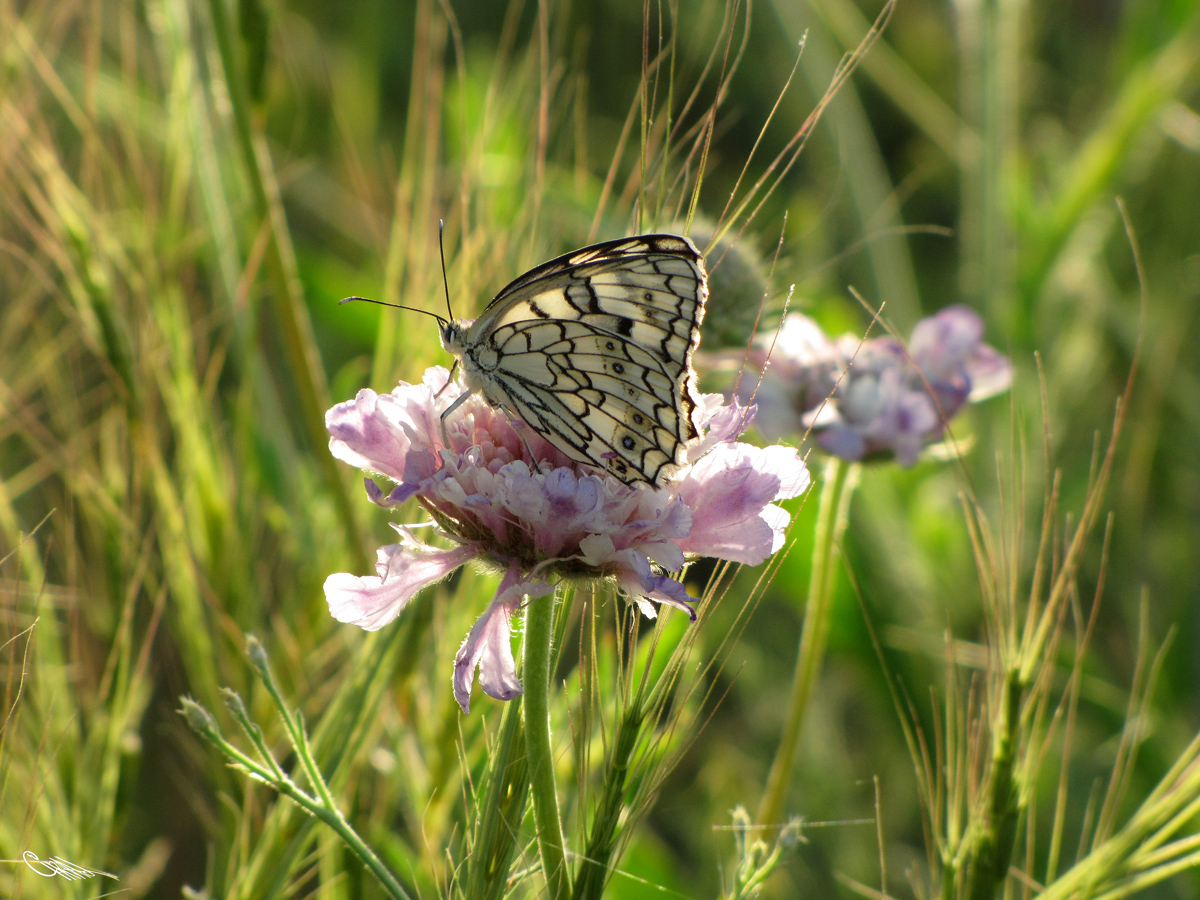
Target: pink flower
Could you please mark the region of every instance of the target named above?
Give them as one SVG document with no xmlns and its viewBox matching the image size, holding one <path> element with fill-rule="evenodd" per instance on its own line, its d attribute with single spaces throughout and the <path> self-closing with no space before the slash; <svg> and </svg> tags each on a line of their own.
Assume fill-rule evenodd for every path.
<svg viewBox="0 0 1200 900">
<path fill-rule="evenodd" d="M 773 503 L 802 493 L 810 477 L 796 450 L 780 447 L 761 449 L 734 441 L 755 412 L 736 403 L 723 407 L 720 395 L 705 396 L 696 417 L 702 436 L 689 450 L 688 464 L 662 489 L 624 484 L 600 470 L 572 462 L 524 424 L 472 396 L 446 420 L 443 444 L 441 415 L 463 392 L 442 367 L 429 368 L 421 385 L 400 384 L 391 395 L 362 390 L 355 399 L 333 407 L 325 416 L 335 457 L 396 482 L 387 494 L 370 477 L 365 481 L 369 499 L 386 508 L 414 498 L 428 512 L 451 547 L 443 550 L 418 540 L 408 528 L 393 524 L 401 541 L 378 548 L 375 575 L 333 574 L 325 582 L 326 598 L 334 618 L 374 631 L 393 620 L 420 589 L 441 579 L 468 560 L 477 559 L 501 568 L 505 573 L 492 603 L 471 629 L 455 659 L 453 682 L 456 699 L 467 712 L 475 670 L 485 694 L 504 701 L 521 694 L 511 648 L 510 621 L 525 597 L 550 593 L 561 578 L 576 576 L 612 578 L 646 616 L 656 616 L 655 604 L 674 606 L 695 619 L 694 601 L 671 572 L 679 572 L 690 558 L 710 556 L 756 565 L 781 547 L 789 515 Z"/>
<path fill-rule="evenodd" d="M 852 460 L 891 453 L 902 466 L 913 466 L 924 446 L 941 438 L 946 425 L 964 405 L 1005 390 L 1011 382 L 1012 368 L 1006 357 L 982 342 L 983 325 L 977 314 L 965 306 L 951 306 L 917 323 L 907 348 L 890 336 L 862 341 L 848 334 L 832 342 L 811 319 L 799 314 L 788 315 L 754 399 L 759 408 L 758 426 L 769 439 L 814 429 L 819 445 L 829 453 Z M 753 392 L 757 378 L 743 374 L 737 393 L 745 398 Z M 750 362 L 761 370 L 766 364 L 766 353 L 758 349 Z"/>
</svg>

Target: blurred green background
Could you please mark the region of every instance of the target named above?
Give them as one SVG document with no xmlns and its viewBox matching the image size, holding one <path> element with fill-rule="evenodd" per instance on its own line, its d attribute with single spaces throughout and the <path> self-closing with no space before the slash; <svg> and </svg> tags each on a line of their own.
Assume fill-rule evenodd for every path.
<svg viewBox="0 0 1200 900">
<path fill-rule="evenodd" d="M 211 756 L 175 714 L 181 693 L 220 708 L 219 685 L 232 684 L 263 712 L 241 655 L 243 631 L 258 633 L 328 754 L 350 818 L 427 897 L 445 885 L 424 861 L 459 840 L 463 771 L 476 771 L 500 706 L 484 698 L 461 719 L 450 697 L 450 658 L 495 583 L 471 571 L 426 596 L 375 638 L 329 619 L 320 586 L 329 572 L 366 572 L 391 517 L 364 503 L 359 476 L 333 463 L 324 444 L 323 410 L 366 386 L 381 392 L 447 359 L 427 318 L 335 301 L 352 293 L 442 311 L 436 221 L 445 218 L 449 289 L 457 315 L 473 315 L 508 281 L 540 260 L 593 241 L 678 224 L 702 163 L 695 144 L 718 97 L 696 221 L 731 225 L 744 255 L 769 271 L 768 310 L 777 315 L 785 294 L 835 334 L 868 326 L 854 288 L 904 337 L 919 318 L 953 302 L 973 305 L 1017 371 L 1011 394 L 968 411 L 955 433 L 974 442 L 963 462 L 867 466 L 852 509 L 845 556 L 891 667 L 932 729 L 930 688 L 945 681 L 945 633 L 977 649 L 983 639 L 978 580 L 958 493 L 966 484 L 1025 553 L 1011 577 L 1029 579 L 1044 489 L 1058 470 L 1064 515 L 1080 509 L 1140 340 L 1140 365 L 1105 507 L 1114 515 L 1106 565 L 1094 540 L 1076 590 L 1086 609 L 1103 574 L 1103 603 L 1086 668 L 1068 836 L 1078 836 L 1089 792 L 1112 764 L 1136 659 L 1142 598 L 1152 647 L 1172 636 L 1129 793 L 1145 792 L 1200 724 L 1200 372 L 1195 351 L 1200 292 L 1200 4 L 1192 2 L 901 0 L 880 40 L 835 97 L 793 166 L 774 167 L 879 9 L 849 0 L 716 3 L 287 2 L 33 2 L 0 2 L 0 592 L 4 629 L 0 857 L 34 849 L 120 874 L 128 896 L 177 897 L 184 884 L 217 896 L 377 896 L 356 863 Z M 729 810 L 757 804 L 771 759 L 799 636 L 816 503 L 797 503 L 790 553 L 712 684 L 718 707 L 692 738 L 610 889 L 618 897 L 713 897 L 733 856 Z M 826 662 L 790 789 L 788 811 L 827 824 L 871 818 L 878 775 L 893 892 L 911 895 L 903 874 L 926 859 L 913 771 L 850 578 L 842 576 Z M 870 825 L 834 824 L 814 830 L 768 886 L 768 897 L 850 895 L 835 873 L 876 884 L 879 852 Z M 0 870 L 0 892 L 17 896 L 97 896 L 97 882 L 38 884 Z M 1155 897 L 1200 897 L 1200 876 L 1187 872 L 1155 888 Z M 642 108 L 643 61 L 662 50 L 664 61 Z M 1140 282 L 1116 198 L 1122 198 L 1145 271 Z M 715 650 L 731 625 L 717 615 L 699 643 Z M 679 128 L 663 163 L 662 122 Z"/>
</svg>

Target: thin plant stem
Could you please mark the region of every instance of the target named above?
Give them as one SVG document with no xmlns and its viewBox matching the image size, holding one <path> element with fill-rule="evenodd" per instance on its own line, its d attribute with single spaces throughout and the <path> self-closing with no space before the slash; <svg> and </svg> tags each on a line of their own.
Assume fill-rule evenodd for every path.
<svg viewBox="0 0 1200 900">
<path fill-rule="evenodd" d="M 520 726 L 520 707 L 511 703 L 506 705 L 497 737 L 489 755 L 487 772 L 478 804 L 479 812 L 470 853 L 467 857 L 467 873 L 465 897 L 475 900 L 501 900 L 507 887 L 512 857 L 528 797 L 528 770 L 524 735 Z"/>
<path fill-rule="evenodd" d="M 1007 875 L 1012 855 L 1020 811 L 1015 769 L 1019 760 L 1017 745 L 1022 706 L 1026 691 L 1015 670 L 1010 669 L 1001 683 L 996 719 L 993 723 L 992 756 L 983 796 L 984 806 L 969 828 L 964 842 L 946 873 L 952 877 L 943 879 L 943 897 L 963 896 L 976 900 L 992 897 Z M 959 893 L 955 888 L 959 872 L 965 872 L 965 890 Z"/>
<path fill-rule="evenodd" d="M 324 412 L 330 405 L 329 389 L 296 269 L 296 262 L 264 135 L 255 128 L 243 74 L 234 49 L 234 41 L 224 4 L 218 0 L 210 0 L 208 6 L 239 148 L 252 194 L 255 216 L 270 227 L 265 259 L 272 286 L 271 296 L 278 332 L 290 366 L 291 386 L 303 412 L 304 433 L 314 448 L 325 447 Z M 348 552 L 364 567 L 370 564 L 362 549 L 366 544 L 348 491 L 335 459 L 328 453 L 316 453 L 316 459 L 344 529 Z"/>
<path fill-rule="evenodd" d="M 627 778 L 630 770 L 630 761 L 640 736 L 645 712 L 640 695 L 623 715 L 619 726 L 598 807 L 584 857 L 575 887 L 574 900 L 600 900 L 611 871 L 610 862 L 616 843 L 616 830 L 621 818 Z"/>
<path fill-rule="evenodd" d="M 554 595 L 529 598 L 526 609 L 524 667 L 524 720 L 531 796 L 541 860 L 550 898 L 554 900 L 567 900 L 570 894 L 570 880 L 566 865 L 563 834 L 555 784 L 549 720 L 549 705 L 550 667 L 554 612 Z"/>
<path fill-rule="evenodd" d="M 831 456 L 825 467 L 815 529 L 813 558 L 807 604 L 785 723 L 768 778 L 767 786 L 757 813 L 756 824 L 764 829 L 764 836 L 770 844 L 779 834 L 784 801 L 790 780 L 795 754 L 811 695 L 824 657 L 840 552 L 840 539 L 847 523 L 849 504 L 857 479 L 859 466 Z"/>
<path fill-rule="evenodd" d="M 288 725 L 288 736 L 293 750 L 317 793 L 315 797 L 301 788 L 279 765 L 267 746 L 261 729 L 251 720 L 239 695 L 226 689 L 227 706 L 255 747 L 263 761 L 259 762 L 227 741 L 220 732 L 215 719 L 206 709 L 188 698 L 182 698 L 182 713 L 193 729 L 215 746 L 229 761 L 231 767 L 287 796 L 301 808 L 333 830 L 351 851 L 376 877 L 387 893 L 397 900 L 410 900 L 410 896 L 387 867 L 348 822 L 334 801 L 321 774 L 302 724 L 288 712 L 276 685 L 269 684 L 271 698 Z"/>
</svg>

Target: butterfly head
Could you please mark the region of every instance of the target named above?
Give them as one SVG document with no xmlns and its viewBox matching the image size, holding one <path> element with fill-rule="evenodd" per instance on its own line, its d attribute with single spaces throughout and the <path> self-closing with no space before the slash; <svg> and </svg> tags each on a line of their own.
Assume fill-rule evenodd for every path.
<svg viewBox="0 0 1200 900">
<path fill-rule="evenodd" d="M 467 348 L 467 332 L 471 323 L 463 320 L 456 320 L 450 321 L 443 319 L 439 319 L 439 329 L 441 342 L 444 349 L 457 357 L 461 357 Z"/>
</svg>

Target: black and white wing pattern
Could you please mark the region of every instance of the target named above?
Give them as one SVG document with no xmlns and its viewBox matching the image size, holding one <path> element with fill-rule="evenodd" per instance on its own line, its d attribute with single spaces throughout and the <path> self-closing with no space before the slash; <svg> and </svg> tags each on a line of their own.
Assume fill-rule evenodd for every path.
<svg viewBox="0 0 1200 900">
<path fill-rule="evenodd" d="M 691 363 L 708 294 L 707 278 L 700 252 L 687 237 L 658 234 L 631 237 L 586 247 L 538 266 L 506 286 L 473 323 L 455 321 L 441 326 L 442 345 L 461 360 L 467 388 L 526 423 L 573 460 L 602 468 L 624 482 L 662 486 L 685 460 L 685 447 L 699 436 L 693 417 L 698 402 Z"/>
</svg>

